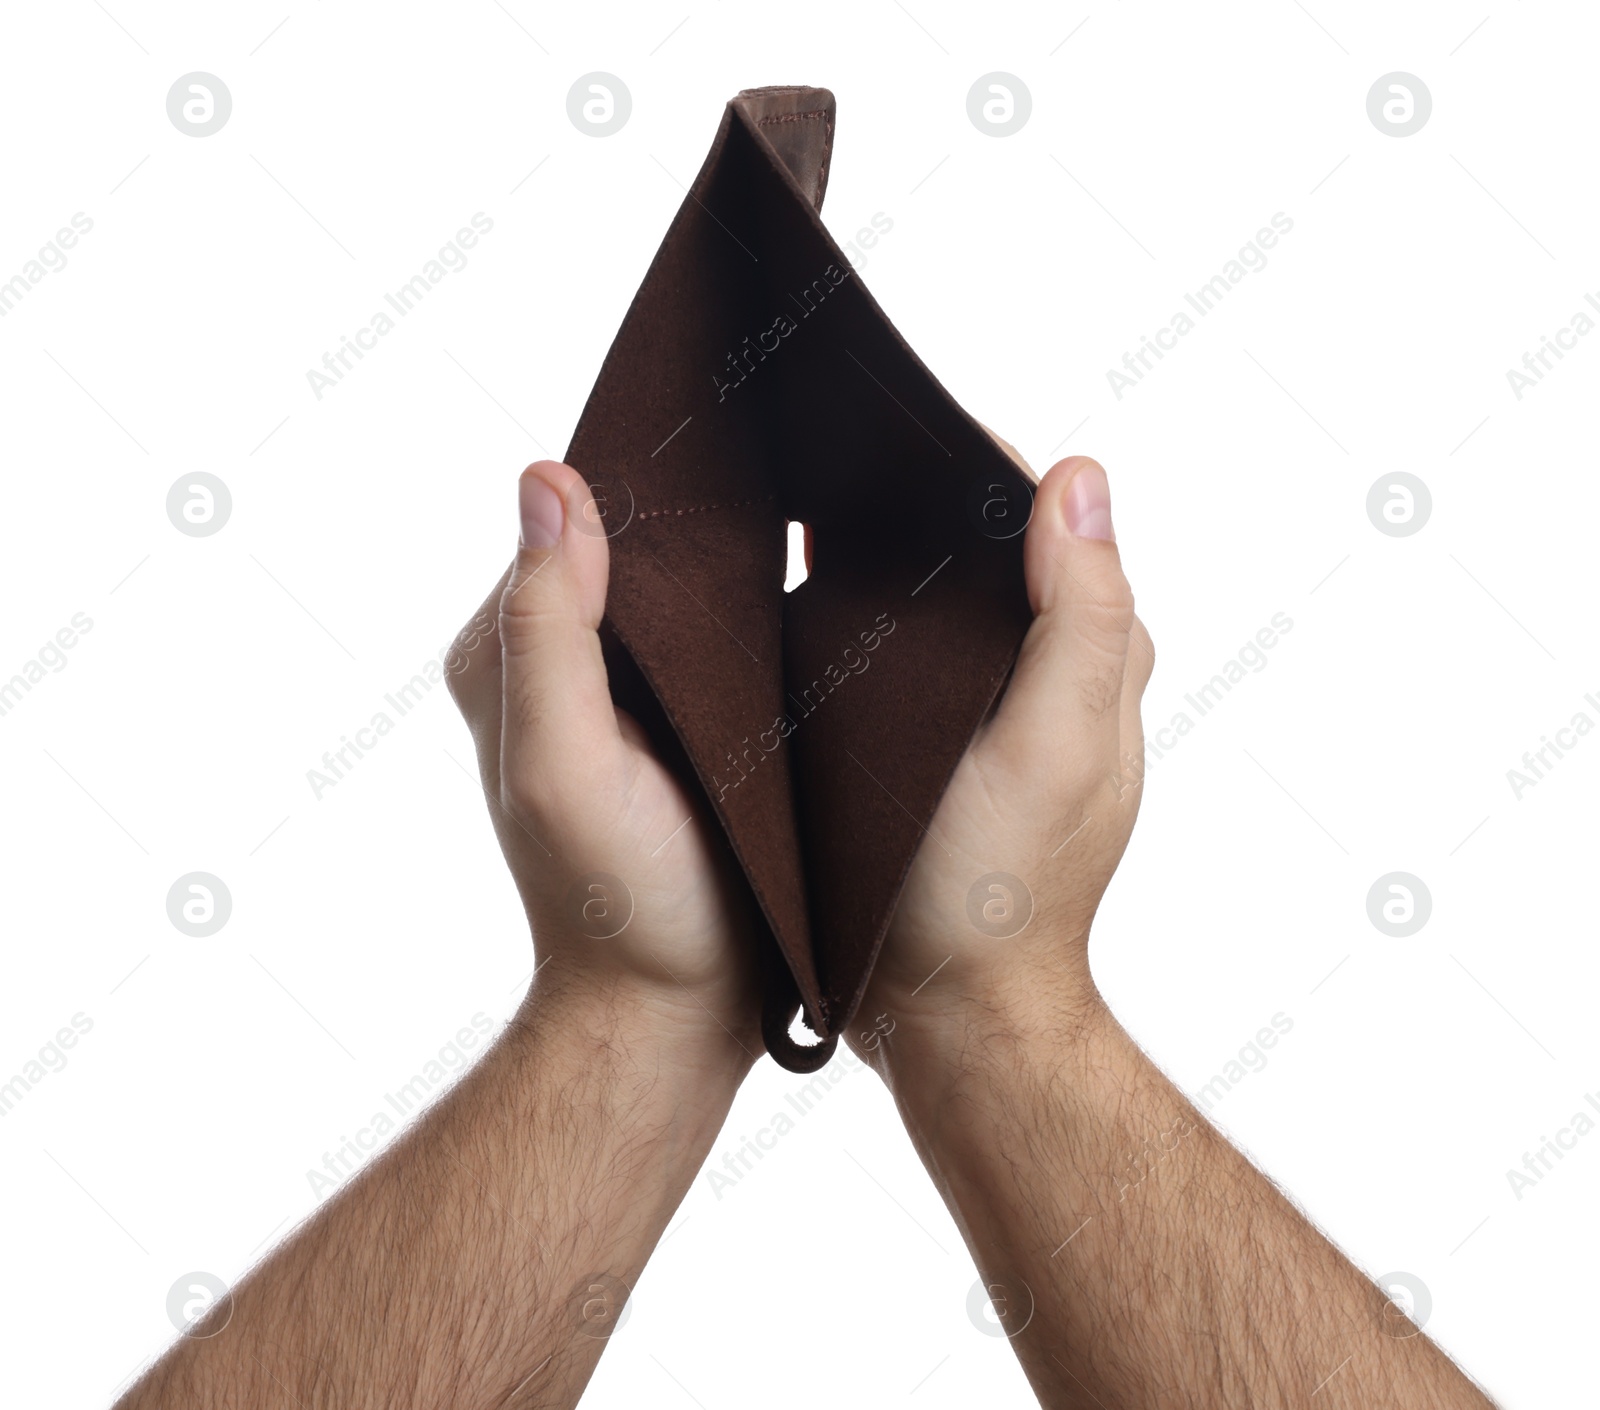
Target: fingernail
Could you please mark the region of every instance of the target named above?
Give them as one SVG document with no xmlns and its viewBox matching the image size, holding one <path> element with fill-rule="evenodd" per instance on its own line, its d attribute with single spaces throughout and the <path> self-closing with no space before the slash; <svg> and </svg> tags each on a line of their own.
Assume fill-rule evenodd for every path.
<svg viewBox="0 0 1600 1410">
<path fill-rule="evenodd" d="M 1111 520 L 1109 486 L 1104 470 L 1096 464 L 1086 464 L 1078 471 L 1068 486 L 1065 502 L 1065 518 L 1069 532 L 1078 537 L 1115 542 L 1115 536 Z"/>
<path fill-rule="evenodd" d="M 551 548 L 559 542 L 564 526 L 564 508 L 560 495 L 550 484 L 536 473 L 525 472 L 519 480 L 519 503 L 521 526 L 521 542 L 528 547 L 538 549 Z"/>
</svg>

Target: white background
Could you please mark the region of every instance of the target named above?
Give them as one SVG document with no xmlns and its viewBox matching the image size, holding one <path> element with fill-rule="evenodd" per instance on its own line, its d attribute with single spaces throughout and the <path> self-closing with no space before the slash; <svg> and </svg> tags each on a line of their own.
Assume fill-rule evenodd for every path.
<svg viewBox="0 0 1600 1410">
<path fill-rule="evenodd" d="M 1593 12 L 1577 5 L 1261 3 L 1020 8 L 874 0 L 843 6 L 461 6 L 110 4 L 8 8 L 2 281 L 82 211 L 94 228 L 0 323 L 6 510 L 0 518 L 0 679 L 83 611 L 94 627 L 0 723 L 4 862 L 0 1082 L 80 1012 L 93 1029 L 0 1120 L 5 1402 L 99 1406 L 171 1338 L 167 1289 L 192 1269 L 234 1280 L 317 1203 L 306 1176 L 479 1011 L 498 1024 L 532 968 L 523 918 L 490 833 L 464 730 L 441 688 L 318 801 L 305 773 L 450 640 L 510 556 L 517 470 L 564 448 L 606 347 L 735 90 L 773 82 L 829 85 L 840 107 L 825 220 L 843 242 L 880 211 L 894 223 L 860 274 L 939 378 L 1041 469 L 1066 452 L 1094 453 L 1109 467 L 1122 554 L 1161 653 L 1146 718 L 1159 725 L 1280 611 L 1294 628 L 1150 773 L 1141 824 L 1096 926 L 1095 968 L 1120 1017 L 1191 1093 L 1280 1012 L 1294 1027 L 1213 1115 L 1370 1273 L 1409 1272 L 1430 1291 L 1429 1329 L 1508 1407 L 1569 1403 L 1587 1393 L 1600 1133 L 1588 1136 L 1519 1200 L 1506 1175 L 1600 1090 L 1593 886 L 1595 736 L 1516 799 L 1505 773 L 1600 690 L 1592 624 L 1596 338 L 1585 340 L 1519 401 L 1505 375 L 1598 289 Z M 702 1174 L 643 1280 L 585 1404 L 809 1405 L 828 1386 L 860 1404 L 1032 1404 L 1004 1341 L 977 1333 L 964 1308 L 976 1273 L 875 1077 L 855 1071 L 720 1200 Z M 319 402 L 305 375 L 480 210 L 495 222 L 469 259 Z M 1105 375 L 1280 211 L 1294 228 L 1211 316 L 1119 401 Z M 209 940 L 181 935 L 164 909 L 174 879 L 197 869 L 225 879 L 234 914 Z M 233 517 L 215 537 L 186 538 L 165 517 L 168 486 L 201 470 L 229 485 Z M 634 100 L 628 125 L 600 141 L 568 122 L 567 89 L 594 69 L 620 76 Z M 1419 934 L 1391 939 L 1367 920 L 1368 887 L 1397 869 L 1425 880 L 1434 911 Z M 1368 487 L 1395 470 L 1422 477 L 1434 509 L 1421 533 L 1389 538 L 1366 517 Z M 967 90 L 994 69 L 1020 76 L 1034 99 L 1027 126 L 998 140 L 968 121 Z M 1368 88 L 1395 69 L 1419 75 L 1434 98 L 1429 124 L 1398 139 L 1368 121 Z M 193 69 L 224 79 L 233 116 L 203 140 L 174 129 L 165 95 Z M 802 1081 L 764 1061 L 746 1085 L 712 1160 L 770 1121 Z"/>
</svg>

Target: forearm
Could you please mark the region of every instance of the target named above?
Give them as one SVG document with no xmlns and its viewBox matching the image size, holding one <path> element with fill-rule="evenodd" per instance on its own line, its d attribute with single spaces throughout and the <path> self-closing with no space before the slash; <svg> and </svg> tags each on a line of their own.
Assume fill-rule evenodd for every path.
<svg viewBox="0 0 1600 1410">
<path fill-rule="evenodd" d="M 1004 1326 L 1042 1402 L 1049 1407 L 1252 1406 L 1309 1402 L 1333 1408 L 1401 1403 L 1421 1410 L 1489 1404 L 1449 1361 L 1190 1105 L 1093 996 L 1049 1006 L 1032 994 L 1026 1004 L 970 1006 L 926 1026 L 902 1021 L 891 1040 L 890 1079 L 913 1138 L 958 1221 L 986 1282 L 1004 1302 Z"/>
<path fill-rule="evenodd" d="M 575 1405 L 633 1283 L 706 1154 L 750 1061 L 735 1043 L 711 1044 L 689 1025 L 662 1024 L 623 994 L 560 993 L 545 985 L 475 1069 L 400 1141 L 237 1288 L 199 1333 L 228 1318 L 220 1333 L 186 1337 L 122 1403 L 124 1410 L 213 1406 L 263 1407 L 538 1407 Z"/>
</svg>

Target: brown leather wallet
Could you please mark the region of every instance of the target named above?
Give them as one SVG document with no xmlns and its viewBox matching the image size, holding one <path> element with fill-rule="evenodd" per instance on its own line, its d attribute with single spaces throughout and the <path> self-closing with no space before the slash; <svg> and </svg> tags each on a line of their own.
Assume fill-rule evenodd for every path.
<svg viewBox="0 0 1600 1410">
<path fill-rule="evenodd" d="M 747 90 L 729 102 L 709 153 L 664 239 L 608 353 L 566 456 L 593 486 L 612 554 L 604 641 L 612 690 L 721 825 L 760 911 L 765 1043 L 779 1064 L 802 1073 L 824 1065 L 856 1012 L 908 871 L 955 766 L 1007 680 L 1031 616 L 1023 579 L 1021 535 L 1032 507 L 1032 482 L 952 398 L 900 337 L 820 221 L 836 116 L 831 92 L 798 85 Z M 809 525 L 815 550 L 809 578 L 784 593 L 788 522 Z M 799 1009 L 821 1042 L 798 1044 L 789 1029 Z"/>
</svg>

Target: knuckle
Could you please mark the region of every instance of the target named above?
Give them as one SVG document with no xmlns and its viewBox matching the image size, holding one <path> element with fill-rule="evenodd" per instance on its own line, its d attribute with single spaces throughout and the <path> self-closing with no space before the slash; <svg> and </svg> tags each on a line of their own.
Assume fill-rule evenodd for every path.
<svg viewBox="0 0 1600 1410">
<path fill-rule="evenodd" d="M 1071 624 L 1075 633 L 1093 645 L 1103 646 L 1120 654 L 1124 649 L 1136 618 L 1133 593 L 1120 573 L 1111 579 L 1084 584 L 1082 590 L 1071 594 L 1068 607 Z"/>
<path fill-rule="evenodd" d="M 560 643 L 570 626 L 567 616 L 557 605 L 538 601 L 538 593 L 524 592 L 515 602 L 509 598 L 502 605 L 498 620 L 498 640 L 502 647 L 506 664 L 520 663 L 525 670 L 527 658 L 536 656 L 544 645 Z"/>
<path fill-rule="evenodd" d="M 1113 620 L 1120 631 L 1127 633 L 1136 619 L 1135 600 L 1131 587 L 1123 575 L 1118 572 L 1097 587 L 1095 594 L 1096 604 L 1107 618 Z"/>
<path fill-rule="evenodd" d="M 1070 610 L 1070 631 L 1077 644 L 1080 657 L 1097 670 L 1103 664 L 1120 678 L 1129 648 L 1131 611 L 1122 605 L 1105 599 L 1091 600 L 1086 598 L 1073 604 Z"/>
<path fill-rule="evenodd" d="M 464 716 L 471 717 L 471 707 L 475 698 L 467 670 L 452 670 L 453 656 L 447 651 L 445 667 L 446 684 L 453 702 Z"/>
<path fill-rule="evenodd" d="M 497 620 L 488 610 L 480 609 L 476 615 L 458 631 L 444 651 L 441 659 L 451 697 L 464 714 L 469 713 L 469 706 L 475 697 L 475 688 L 485 671 L 487 657 L 498 652 Z"/>
<path fill-rule="evenodd" d="M 501 631 L 524 622 L 535 622 L 546 616 L 558 614 L 563 604 L 562 584 L 557 573 L 548 570 L 553 559 L 530 567 L 519 561 L 507 582 L 498 602 L 498 624 Z"/>
<path fill-rule="evenodd" d="M 1152 638 L 1142 622 L 1135 618 L 1129 641 L 1129 667 L 1128 674 L 1134 695 L 1140 698 L 1153 675 L 1156 664 L 1156 651 Z"/>
</svg>

